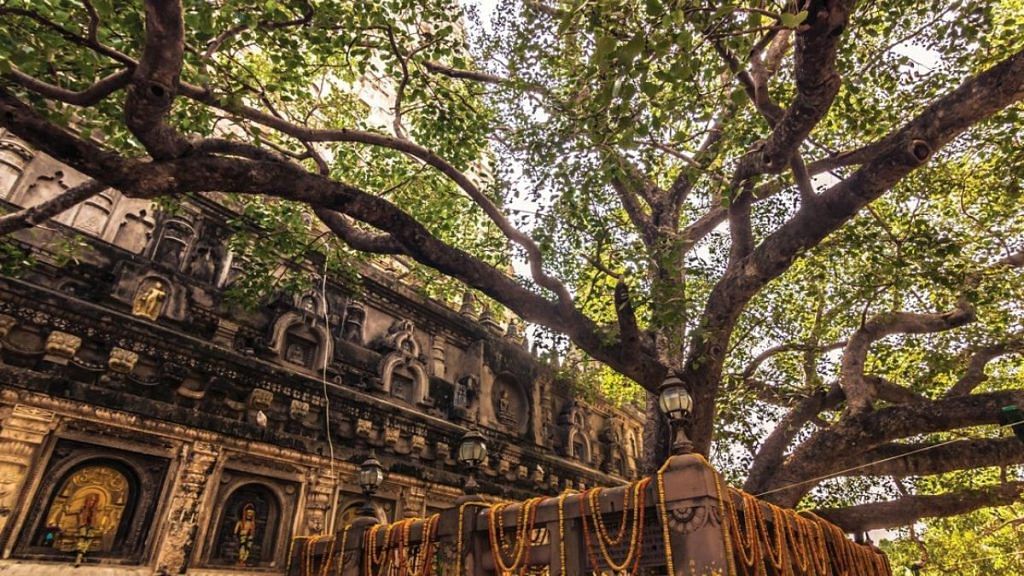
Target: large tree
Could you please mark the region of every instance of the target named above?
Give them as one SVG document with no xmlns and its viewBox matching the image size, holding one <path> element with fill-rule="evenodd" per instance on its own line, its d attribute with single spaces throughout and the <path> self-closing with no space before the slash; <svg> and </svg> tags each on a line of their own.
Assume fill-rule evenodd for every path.
<svg viewBox="0 0 1024 576">
<path fill-rule="evenodd" d="M 607 370 L 654 393 L 670 373 L 683 378 L 696 402 L 689 431 L 698 449 L 734 466 L 748 490 L 787 506 L 815 493 L 835 505 L 829 516 L 850 530 L 905 524 L 926 515 L 952 515 L 1017 499 L 1024 483 L 1011 472 L 982 487 L 946 481 L 944 494 L 906 489 L 889 501 L 850 506 L 859 499 L 812 492 L 823 480 L 842 475 L 867 494 L 887 494 L 888 477 L 925 477 L 1024 463 L 1024 444 L 995 430 L 1003 406 L 1024 403 L 1019 383 L 1022 330 L 1021 100 L 1024 96 L 1022 2 L 766 0 L 729 4 L 671 0 L 502 2 L 486 27 L 453 0 L 360 2 L 288 0 L 147 1 L 128 5 L 107 0 L 0 1 L 0 126 L 93 179 L 39 206 L 0 217 L 0 233 L 32 226 L 111 186 L 135 198 L 176 198 L 213 191 L 237 195 L 265 215 L 305 207 L 351 250 L 403 259 L 475 289 L 537 326 L 564 337 Z M 511 274 L 496 235 L 513 248 L 529 274 Z M 376 85 L 386 114 L 363 101 Z M 948 443 L 951 433 L 970 434 L 973 439 Z"/>
</svg>

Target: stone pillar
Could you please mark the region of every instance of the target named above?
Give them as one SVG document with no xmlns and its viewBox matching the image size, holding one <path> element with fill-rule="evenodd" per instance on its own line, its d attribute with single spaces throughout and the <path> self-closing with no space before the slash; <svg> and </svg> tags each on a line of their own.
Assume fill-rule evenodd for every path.
<svg viewBox="0 0 1024 576">
<path fill-rule="evenodd" d="M 180 465 L 166 519 L 166 529 L 156 555 L 157 574 L 184 574 L 187 567 L 186 563 L 194 547 L 194 541 L 198 527 L 197 521 L 204 496 L 214 480 L 214 476 L 210 474 L 217 460 L 220 451 L 219 447 L 203 442 L 197 442 L 183 447 L 180 461 Z"/>
<path fill-rule="evenodd" d="M 55 426 L 57 419 L 53 412 L 19 404 L 12 407 L 0 408 L 0 535 L 4 532 L 8 522 L 12 519 L 12 513 L 15 508 L 29 472 L 33 463 L 37 460 L 39 447 Z"/>
<path fill-rule="evenodd" d="M 331 529 L 328 523 L 330 510 L 334 500 L 336 481 L 329 470 L 313 471 L 309 475 L 307 481 L 305 512 L 305 535 L 316 535 L 323 534 Z"/>
</svg>

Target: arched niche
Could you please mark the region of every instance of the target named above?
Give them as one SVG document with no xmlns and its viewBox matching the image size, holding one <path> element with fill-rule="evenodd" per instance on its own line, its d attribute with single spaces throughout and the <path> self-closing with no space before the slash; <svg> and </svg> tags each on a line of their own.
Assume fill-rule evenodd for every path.
<svg viewBox="0 0 1024 576">
<path fill-rule="evenodd" d="M 32 151 L 10 135 L 5 132 L 0 132 L 0 198 L 7 199 L 11 197 L 26 166 L 33 158 Z"/>
<path fill-rule="evenodd" d="M 592 451 L 591 442 L 588 436 L 580 429 L 574 427 L 569 433 L 567 445 L 567 452 L 569 456 L 587 464 L 591 463 L 592 459 Z"/>
<path fill-rule="evenodd" d="M 32 546 L 52 548 L 60 552 L 69 553 L 77 552 L 81 535 L 88 534 L 93 538 L 86 554 L 108 555 L 117 552 L 118 544 L 124 540 L 138 495 L 139 485 L 136 475 L 126 466 L 116 461 L 94 460 L 85 462 L 66 473 L 52 496 L 43 523 L 35 530 Z"/>
<path fill-rule="evenodd" d="M 60 440 L 56 445 L 34 497 L 25 512 L 25 520 L 12 555 L 18 557 L 71 563 L 77 555 L 80 536 L 87 535 L 91 538 L 85 557 L 129 564 L 142 562 L 161 492 L 166 480 L 168 460 L 66 440 Z"/>
<path fill-rule="evenodd" d="M 73 226 L 78 229 L 90 234 L 101 237 L 103 236 L 109 223 L 110 216 L 113 211 L 116 200 L 114 192 L 108 189 L 83 202 L 74 218 Z"/>
<path fill-rule="evenodd" d="M 151 209 L 143 208 L 138 210 L 125 213 L 114 234 L 113 243 L 131 253 L 136 254 L 140 253 L 150 241 L 155 224 Z"/>
<path fill-rule="evenodd" d="M 311 324 L 306 317 L 294 312 L 287 312 L 279 317 L 272 330 L 271 341 L 271 349 L 286 364 L 311 370 L 320 370 L 329 356 L 330 339 L 326 328 L 319 324 Z"/>
<path fill-rule="evenodd" d="M 416 339 L 414 323 L 407 319 L 397 319 L 392 324 L 382 343 L 384 351 L 391 350 L 381 359 L 378 370 L 381 378 L 381 388 L 386 394 L 410 404 L 428 405 L 433 403 L 429 395 L 429 377 L 426 367 L 422 361 L 420 345 Z"/>
<path fill-rule="evenodd" d="M 492 396 L 494 413 L 499 423 L 520 436 L 524 435 L 531 429 L 531 403 L 524 387 L 515 377 L 507 373 L 501 373 L 496 376 L 492 386 Z"/>
<path fill-rule="evenodd" d="M 399 352 L 394 352 L 382 358 L 380 370 L 383 390 L 391 396 L 410 404 L 420 404 L 429 403 L 429 379 L 424 365 L 415 358 Z"/>
<path fill-rule="evenodd" d="M 176 216 L 167 219 L 163 225 L 158 239 L 152 252 L 153 260 L 165 264 L 175 270 L 180 270 L 183 264 L 187 259 L 190 248 L 195 236 L 195 230 L 192 224 L 186 219 Z"/>
<path fill-rule="evenodd" d="M 274 490 L 267 485 L 257 482 L 249 482 L 238 486 L 229 492 L 222 504 L 213 530 L 208 559 L 209 565 L 229 565 L 243 567 L 266 567 L 280 564 L 277 554 L 282 518 L 282 504 Z"/>
</svg>

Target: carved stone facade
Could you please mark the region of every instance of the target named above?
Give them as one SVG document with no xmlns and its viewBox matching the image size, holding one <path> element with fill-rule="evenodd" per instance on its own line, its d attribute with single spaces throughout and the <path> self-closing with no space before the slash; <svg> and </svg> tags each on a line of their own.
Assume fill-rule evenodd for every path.
<svg viewBox="0 0 1024 576">
<path fill-rule="evenodd" d="M 221 206 L 198 199 L 170 215 L 112 191 L 46 227 L 20 231 L 13 238 L 38 263 L 18 278 L 0 277 L 0 568 L 4 562 L 36 562 L 33 574 L 62 574 L 82 550 L 85 574 L 94 565 L 118 565 L 145 574 L 197 574 L 257 570 L 271 574 L 283 571 L 291 538 L 335 530 L 363 504 L 357 479 L 358 464 L 373 452 L 389 471 L 375 503 L 382 519 L 408 518 L 449 507 L 460 494 L 465 475 L 453 457 L 461 438 L 472 426 L 485 434 L 492 451 L 480 474 L 485 491 L 517 498 L 582 485 L 615 485 L 635 476 L 641 412 L 573 401 L 570 383 L 527 351 L 521 323 L 505 321 L 467 296 L 460 311 L 420 297 L 377 268 L 364 269 L 359 287 L 328 281 L 326 291 L 280 295 L 257 310 L 239 310 L 224 295 L 244 267 L 227 248 L 230 214 Z M 0 132 L 0 198 L 10 209 L 46 198 L 82 180 L 80 176 Z M 53 252 L 55 235 L 77 236 L 81 249 L 70 262 Z"/>
</svg>

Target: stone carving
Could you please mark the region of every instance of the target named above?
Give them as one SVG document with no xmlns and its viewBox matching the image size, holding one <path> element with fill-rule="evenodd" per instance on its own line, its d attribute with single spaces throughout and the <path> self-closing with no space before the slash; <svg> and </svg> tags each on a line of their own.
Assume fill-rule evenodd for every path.
<svg viewBox="0 0 1024 576">
<path fill-rule="evenodd" d="M 492 312 L 489 304 L 485 303 L 479 317 L 479 322 L 482 326 L 493 334 L 498 335 L 502 335 L 502 327 Z"/>
<path fill-rule="evenodd" d="M 53 331 L 48 335 L 45 347 L 47 354 L 51 360 L 64 361 L 60 363 L 65 363 L 76 355 L 82 343 L 82 339 L 75 335 L 59 331 Z"/>
<path fill-rule="evenodd" d="M 23 172 L 25 167 L 33 157 L 32 151 L 11 135 L 6 132 L 0 140 L 0 197 L 8 198 L 14 190 L 16 184 Z"/>
<path fill-rule="evenodd" d="M 108 360 L 108 366 L 111 371 L 120 374 L 128 374 L 133 371 L 140 356 L 136 353 L 122 348 L 116 347 L 111 350 Z"/>
<path fill-rule="evenodd" d="M 411 321 L 401 318 L 393 323 L 383 341 L 383 346 L 393 351 L 382 358 L 380 364 L 381 386 L 384 392 L 413 404 L 433 404 L 428 396 L 429 386 L 426 368 L 420 360 L 420 348 L 414 336 L 414 327 Z"/>
<path fill-rule="evenodd" d="M 107 227 L 110 215 L 113 209 L 115 200 L 113 194 L 107 190 L 83 202 L 74 220 L 74 227 L 97 236 L 102 236 Z"/>
<path fill-rule="evenodd" d="M 119 225 L 113 240 L 114 244 L 133 254 L 139 254 L 149 242 L 152 236 L 152 232 L 155 227 L 155 222 L 152 216 L 152 211 L 147 209 L 141 209 L 137 212 L 130 212 L 125 215 L 123 220 Z"/>
<path fill-rule="evenodd" d="M 268 410 L 272 405 L 274 398 L 274 393 L 268 390 L 260 388 L 256 388 L 251 391 L 249 398 L 249 406 L 255 410 Z"/>
<path fill-rule="evenodd" d="M 304 420 L 309 413 L 310 407 L 309 403 L 295 399 L 292 399 L 289 408 L 289 415 L 292 420 L 300 421 Z"/>
<path fill-rule="evenodd" d="M 360 302 L 351 301 L 346 308 L 346 313 L 341 336 L 343 340 L 360 346 L 364 345 L 364 337 L 363 328 L 366 316 L 366 311 L 364 306 Z"/>
<path fill-rule="evenodd" d="M 525 330 L 521 320 L 517 318 L 514 318 L 509 321 L 505 334 L 505 338 L 517 345 L 521 346 L 525 346 L 526 342 L 525 335 Z"/>
<path fill-rule="evenodd" d="M 19 404 L 14 406 L 10 413 L 0 423 L 0 477 L 3 481 L 3 490 L 8 494 L 17 494 L 25 481 L 29 469 L 35 462 L 36 451 L 50 432 L 55 420 L 55 414 L 49 411 Z M 0 532 L 11 518 L 10 514 L 0 514 Z M 0 496 L 0 508 L 9 507 L 7 494 Z"/>
<path fill-rule="evenodd" d="M 11 316 L 7 315 L 0 315 L 0 339 L 5 338 L 9 333 L 17 324 L 17 319 Z"/>
<path fill-rule="evenodd" d="M 480 386 L 479 379 L 473 375 L 466 375 L 457 381 L 454 389 L 453 400 L 453 408 L 454 416 L 473 422 L 477 420 L 480 391 Z"/>
<path fill-rule="evenodd" d="M 372 433 L 373 429 L 373 425 L 371 421 L 361 418 L 356 420 L 355 432 L 357 436 L 364 439 L 369 438 Z"/>
<path fill-rule="evenodd" d="M 431 348 L 431 367 L 433 376 L 444 379 L 447 371 L 446 362 L 446 354 L 445 339 L 443 335 L 438 334 L 434 336 Z"/>
<path fill-rule="evenodd" d="M 461 305 L 459 311 L 462 316 L 476 320 L 476 297 L 472 292 L 467 291 L 463 293 Z"/>
<path fill-rule="evenodd" d="M 133 300 L 132 307 L 132 314 L 141 317 L 154 321 L 158 319 L 163 309 L 164 303 L 168 295 L 167 289 L 162 281 L 157 279 L 153 279 L 145 281 L 141 284 Z"/>
<path fill-rule="evenodd" d="M 398 428 L 391 426 L 387 426 L 384 430 L 384 442 L 386 446 L 394 447 L 398 442 L 400 438 L 400 431 Z"/>
<path fill-rule="evenodd" d="M 708 526 L 716 528 L 722 524 L 717 506 L 707 504 L 695 506 L 671 509 L 669 511 L 669 525 L 672 530 L 681 534 L 689 534 Z"/>
<path fill-rule="evenodd" d="M 423 452 L 426 446 L 426 440 L 424 436 L 419 434 L 414 434 L 410 440 L 410 448 L 412 453 L 417 456 L 420 456 Z"/>
<path fill-rule="evenodd" d="M 509 398 L 508 390 L 503 388 L 499 393 L 497 416 L 500 420 L 508 422 L 514 421 L 515 417 L 511 410 L 511 402 Z"/>
</svg>

